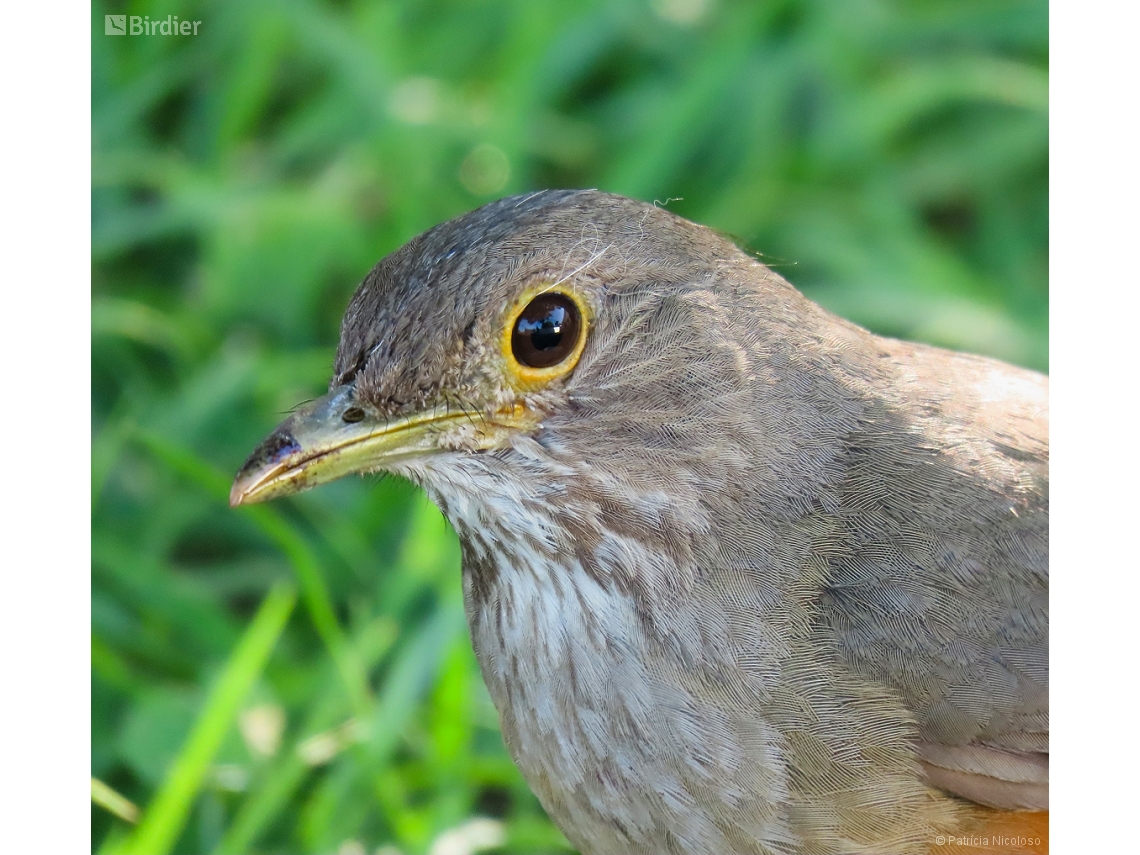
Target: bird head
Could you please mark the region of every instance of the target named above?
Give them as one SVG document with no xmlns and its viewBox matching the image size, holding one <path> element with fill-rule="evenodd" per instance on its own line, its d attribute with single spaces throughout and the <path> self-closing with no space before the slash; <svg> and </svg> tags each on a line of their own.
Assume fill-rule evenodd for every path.
<svg viewBox="0 0 1140 855">
<path fill-rule="evenodd" d="M 839 422 L 851 416 L 847 395 L 830 387 L 826 362 L 852 331 L 806 300 L 786 282 L 717 234 L 657 207 L 597 191 L 549 191 L 500 200 L 424 233 L 381 261 L 367 276 L 346 309 L 329 394 L 297 409 L 254 451 L 233 482 L 231 505 L 248 504 L 290 494 L 353 473 L 386 471 L 423 485 L 441 508 L 462 504 L 469 518 L 485 519 L 487 504 L 562 503 L 573 509 L 563 520 L 590 519 L 644 532 L 683 529 L 696 537 L 712 504 L 734 502 L 735 484 L 759 485 L 775 516 L 809 500 L 812 485 L 824 479 Z"/>
</svg>

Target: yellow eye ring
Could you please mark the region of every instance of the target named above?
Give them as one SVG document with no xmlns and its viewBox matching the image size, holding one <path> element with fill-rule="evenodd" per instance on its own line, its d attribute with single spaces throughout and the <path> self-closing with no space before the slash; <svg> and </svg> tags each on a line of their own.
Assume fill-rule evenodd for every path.
<svg viewBox="0 0 1140 855">
<path fill-rule="evenodd" d="M 569 373 L 576 365 L 584 349 L 592 315 L 585 300 L 572 289 L 546 284 L 530 287 L 518 298 L 507 316 L 500 339 L 500 348 L 511 384 L 521 391 L 533 391 Z"/>
</svg>

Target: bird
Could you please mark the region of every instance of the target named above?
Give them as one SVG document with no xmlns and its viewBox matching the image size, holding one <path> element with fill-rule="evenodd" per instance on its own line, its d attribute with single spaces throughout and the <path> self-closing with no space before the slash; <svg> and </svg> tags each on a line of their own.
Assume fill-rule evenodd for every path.
<svg viewBox="0 0 1140 855">
<path fill-rule="evenodd" d="M 1048 851 L 1048 380 L 1044 375 L 987 358 L 881 337 L 826 311 L 730 239 L 661 207 L 595 190 L 548 190 L 498 200 L 426 231 L 380 261 L 359 286 L 345 311 L 328 394 L 297 409 L 254 451 L 236 476 L 229 501 L 235 506 L 281 497 L 354 473 L 392 473 L 420 485 L 454 528 L 461 544 L 464 600 L 473 646 L 510 754 L 547 813 L 583 855 L 712 855 Z"/>
</svg>

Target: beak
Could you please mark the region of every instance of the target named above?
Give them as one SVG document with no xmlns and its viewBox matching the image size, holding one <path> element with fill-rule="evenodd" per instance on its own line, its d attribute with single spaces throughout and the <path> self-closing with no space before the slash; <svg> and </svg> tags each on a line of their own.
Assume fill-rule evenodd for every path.
<svg viewBox="0 0 1140 855">
<path fill-rule="evenodd" d="M 230 506 L 251 504 L 295 493 L 355 473 L 377 471 L 402 460 L 424 456 L 440 451 L 439 439 L 444 430 L 459 423 L 484 428 L 476 431 L 477 448 L 493 447 L 498 425 L 487 424 L 485 414 L 440 407 L 403 417 L 382 421 L 369 415 L 355 402 L 351 383 L 301 407 L 273 431 L 250 456 L 236 476 L 230 494 Z"/>
</svg>

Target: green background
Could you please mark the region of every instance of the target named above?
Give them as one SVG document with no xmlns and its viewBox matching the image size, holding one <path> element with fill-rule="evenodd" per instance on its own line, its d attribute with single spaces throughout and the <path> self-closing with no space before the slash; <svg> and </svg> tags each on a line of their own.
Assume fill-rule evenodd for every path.
<svg viewBox="0 0 1140 855">
<path fill-rule="evenodd" d="M 816 300 L 875 331 L 994 355 L 1045 371 L 1047 364 L 1047 4 L 1017 0 L 729 2 L 725 0 L 380 2 L 142 2 L 93 6 L 93 751 L 92 773 L 144 810 L 137 827 L 93 806 L 94 848 L 108 852 L 425 853 L 473 815 L 503 820 L 507 853 L 567 850 L 507 758 L 465 634 L 455 537 L 424 497 L 397 479 L 351 479 L 269 506 L 233 511 L 225 504 L 229 480 L 250 450 L 293 406 L 322 392 L 330 371 L 340 315 L 360 278 L 379 258 L 427 227 L 500 196 L 545 187 L 596 187 L 652 201 L 732 235 Z M 105 13 L 202 20 L 197 37 L 104 36 Z"/>
</svg>

